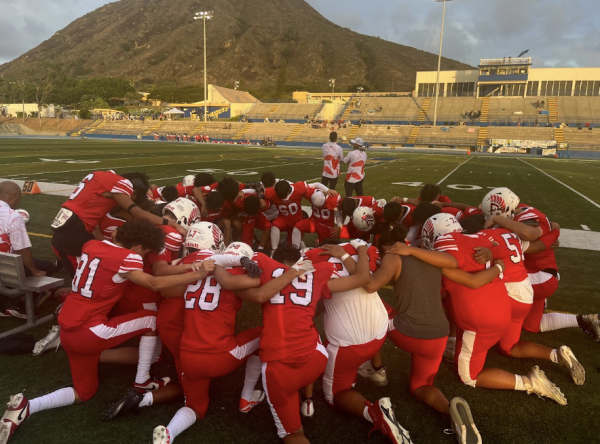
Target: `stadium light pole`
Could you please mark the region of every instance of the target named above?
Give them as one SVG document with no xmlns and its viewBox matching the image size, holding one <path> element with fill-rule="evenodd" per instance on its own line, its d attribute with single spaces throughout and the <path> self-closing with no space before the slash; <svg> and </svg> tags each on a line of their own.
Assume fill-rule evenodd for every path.
<svg viewBox="0 0 600 444">
<path fill-rule="evenodd" d="M 436 82 L 435 97 L 434 114 L 434 118 L 433 125 L 435 128 L 437 121 L 437 113 L 439 90 L 439 82 L 441 65 L 443 38 L 445 18 L 446 3 L 453 0 L 433 0 L 436 2 L 443 2 L 443 10 L 440 40 L 439 52 L 437 73 Z"/>
<path fill-rule="evenodd" d="M 204 34 L 204 116 L 203 121 L 206 122 L 207 120 L 207 66 L 206 43 L 206 20 L 210 20 L 213 16 L 213 11 L 204 11 L 200 12 L 196 12 L 193 20 L 203 20 Z"/>
<path fill-rule="evenodd" d="M 335 89 L 336 79 L 329 79 L 329 86 L 333 87 L 332 88 L 332 94 L 336 93 L 335 92 Z"/>
</svg>

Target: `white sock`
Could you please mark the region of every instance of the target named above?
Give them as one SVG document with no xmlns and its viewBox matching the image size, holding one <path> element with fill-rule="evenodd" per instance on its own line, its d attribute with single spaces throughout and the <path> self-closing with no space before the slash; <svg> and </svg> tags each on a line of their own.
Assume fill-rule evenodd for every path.
<svg viewBox="0 0 600 444">
<path fill-rule="evenodd" d="M 253 392 L 258 381 L 261 376 L 262 370 L 262 363 L 259 357 L 255 355 L 251 355 L 247 361 L 245 375 L 244 385 L 242 390 L 241 397 L 247 401 L 252 401 Z"/>
<path fill-rule="evenodd" d="M 366 420 L 372 423 L 373 423 L 373 421 L 370 416 L 368 411 L 369 407 L 367 406 L 366 405 L 363 411 L 363 415 Z"/>
<path fill-rule="evenodd" d="M 554 363 L 558 363 L 557 349 L 553 349 L 551 352 L 551 361 Z"/>
<path fill-rule="evenodd" d="M 447 343 L 446 345 L 446 349 L 455 349 L 456 345 L 456 337 L 448 337 Z"/>
<path fill-rule="evenodd" d="M 277 227 L 273 226 L 271 228 L 270 236 L 271 242 L 271 246 L 272 250 L 276 250 L 278 248 L 280 240 L 281 233 L 279 229 Z"/>
<path fill-rule="evenodd" d="M 566 328 L 580 327 L 579 326 L 576 315 L 560 313 L 548 313 L 543 315 L 540 324 L 539 331 L 542 332 L 551 331 Z"/>
<path fill-rule="evenodd" d="M 162 342 L 159 336 L 157 336 L 157 341 L 152 359 L 152 364 L 155 364 L 160 358 L 162 351 Z"/>
<path fill-rule="evenodd" d="M 143 397 L 142 401 L 139 403 L 138 407 L 147 407 L 152 405 L 153 403 L 153 396 L 152 392 L 146 392 Z"/>
<path fill-rule="evenodd" d="M 194 411 L 188 407 L 184 407 L 179 409 L 169 423 L 167 427 L 171 436 L 172 440 L 195 423 L 196 419 L 196 415 Z"/>
<path fill-rule="evenodd" d="M 75 398 L 75 390 L 71 387 L 63 388 L 43 396 L 29 400 L 29 409 L 31 414 L 41 411 L 70 405 L 74 404 Z"/>
<path fill-rule="evenodd" d="M 158 336 L 142 336 L 140 340 L 139 349 L 139 357 L 136 376 L 135 383 L 140 384 L 148 380 L 150 376 L 150 368 L 158 339 Z"/>
<path fill-rule="evenodd" d="M 296 247 L 297 248 L 299 248 L 302 241 L 302 234 L 297 228 L 293 228 L 292 235 L 292 245 Z"/>
<path fill-rule="evenodd" d="M 524 384 L 523 379 L 523 377 L 519 375 L 515 375 L 516 379 L 515 390 L 518 391 L 526 391 L 527 389 Z"/>
</svg>

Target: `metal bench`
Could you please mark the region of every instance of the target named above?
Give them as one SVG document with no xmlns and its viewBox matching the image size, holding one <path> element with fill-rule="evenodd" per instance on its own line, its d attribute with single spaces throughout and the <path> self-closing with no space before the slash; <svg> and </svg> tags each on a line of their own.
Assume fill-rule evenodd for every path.
<svg viewBox="0 0 600 444">
<path fill-rule="evenodd" d="M 0 339 L 11 335 L 29 330 L 39 325 L 49 322 L 54 319 L 54 315 L 49 315 L 35 321 L 35 310 L 33 298 L 33 294 L 51 290 L 59 287 L 64 284 L 64 279 L 53 278 L 49 277 L 26 277 L 22 259 L 20 255 L 6 253 L 0 253 L 0 296 L 12 297 L 13 298 L 25 295 L 27 321 L 25 325 L 0 333 Z"/>
</svg>

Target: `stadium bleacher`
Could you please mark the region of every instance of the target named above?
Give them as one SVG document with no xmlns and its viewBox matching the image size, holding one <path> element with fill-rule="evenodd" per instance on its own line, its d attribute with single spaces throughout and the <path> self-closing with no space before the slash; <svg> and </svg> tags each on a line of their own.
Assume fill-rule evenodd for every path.
<svg viewBox="0 0 600 444">
<path fill-rule="evenodd" d="M 255 105 L 246 115 L 246 118 L 254 120 L 263 120 L 268 117 L 271 120 L 306 120 L 306 115 L 310 119 L 316 118 L 318 113 L 322 107 L 322 104 L 308 104 L 286 103 L 279 104 L 273 103 L 263 103 Z"/>
<path fill-rule="evenodd" d="M 407 121 L 416 120 L 424 98 L 396 97 L 360 97 L 354 101 L 349 107 L 349 112 L 346 113 L 348 120 L 356 121 L 363 119 L 367 121 Z"/>
<path fill-rule="evenodd" d="M 542 97 L 535 98 L 529 97 L 526 98 L 493 98 L 490 100 L 488 121 L 493 123 L 498 122 L 528 122 L 535 123 L 536 119 L 540 125 L 549 123 L 549 114 L 541 114 L 544 110 L 548 111 L 548 97 Z M 539 101 L 544 103 L 544 107 L 537 108 L 533 105 Z"/>
</svg>

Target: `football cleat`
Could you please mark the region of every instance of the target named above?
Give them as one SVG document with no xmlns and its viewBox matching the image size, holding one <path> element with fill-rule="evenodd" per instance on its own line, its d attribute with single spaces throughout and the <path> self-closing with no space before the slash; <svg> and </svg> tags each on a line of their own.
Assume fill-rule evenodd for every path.
<svg viewBox="0 0 600 444">
<path fill-rule="evenodd" d="M 404 429 L 399 423 L 396 418 L 392 407 L 390 398 L 386 397 L 380 399 L 374 404 L 367 402 L 369 415 L 373 422 L 373 427 L 369 435 L 375 430 L 379 430 L 391 440 L 395 444 L 412 444 L 412 441 L 407 430 Z"/>
<path fill-rule="evenodd" d="M 587 315 L 581 315 L 580 318 L 581 322 L 580 323 L 582 329 L 587 333 L 593 335 L 593 342 L 600 342 L 600 320 L 598 314 L 591 314 Z"/>
<path fill-rule="evenodd" d="M 475 425 L 469 405 L 465 400 L 457 396 L 450 401 L 450 412 L 452 423 L 452 427 L 456 434 L 457 441 L 461 444 L 482 444 L 482 439 Z"/>
<path fill-rule="evenodd" d="M 102 418 L 105 421 L 109 421 L 122 414 L 130 412 L 137 412 L 140 403 L 144 397 L 144 393 L 143 393 L 136 389 L 130 388 L 122 398 L 118 401 L 110 405 L 105 413 Z"/>
<path fill-rule="evenodd" d="M 55 324 L 50 330 L 46 336 L 42 339 L 36 342 L 33 351 L 33 355 L 38 356 L 44 353 L 45 351 L 53 349 L 57 351 L 61 344 L 60 335 L 60 326 Z"/>
<path fill-rule="evenodd" d="M 585 371 L 582 365 L 578 361 L 574 355 L 571 349 L 567 346 L 564 345 L 559 348 L 557 353 L 558 363 L 569 371 L 574 383 L 577 385 L 583 385 L 585 381 Z"/>
<path fill-rule="evenodd" d="M 141 384 L 135 383 L 134 386 L 135 389 L 142 392 L 153 391 L 161 387 L 166 386 L 170 382 L 170 378 L 168 377 L 159 378 L 151 376 L 148 380 Z"/>
<path fill-rule="evenodd" d="M 152 443 L 155 444 L 170 444 L 172 441 L 169 430 L 164 426 L 159 426 L 154 429 L 152 439 Z"/>
<path fill-rule="evenodd" d="M 567 400 L 565 396 L 557 386 L 548 379 L 543 371 L 536 365 L 529 372 L 527 376 L 532 384 L 524 383 L 528 394 L 535 393 L 539 398 L 546 397 L 551 399 L 562 405 L 567 405 Z"/>
<path fill-rule="evenodd" d="M 0 420 L 0 444 L 6 444 L 10 439 L 16 430 L 29 416 L 29 400 L 21 393 L 10 396 L 9 402 L 7 404 L 7 408 Z"/>
<path fill-rule="evenodd" d="M 265 392 L 258 390 L 253 390 L 252 400 L 248 401 L 243 398 L 240 399 L 239 407 L 239 411 L 243 413 L 247 413 L 254 407 L 262 402 L 265 398 Z"/>
<path fill-rule="evenodd" d="M 301 404 L 300 408 L 301 414 L 304 418 L 309 418 L 313 416 L 315 411 L 314 408 L 314 404 L 312 400 L 313 399 L 305 399 Z"/>
<path fill-rule="evenodd" d="M 361 365 L 358 370 L 358 374 L 362 377 L 369 379 L 373 383 L 378 386 L 384 386 L 388 384 L 386 369 L 385 366 L 375 372 L 370 361 L 367 361 Z"/>
</svg>

